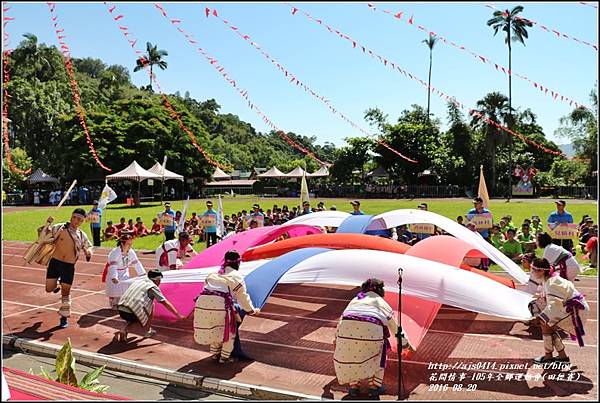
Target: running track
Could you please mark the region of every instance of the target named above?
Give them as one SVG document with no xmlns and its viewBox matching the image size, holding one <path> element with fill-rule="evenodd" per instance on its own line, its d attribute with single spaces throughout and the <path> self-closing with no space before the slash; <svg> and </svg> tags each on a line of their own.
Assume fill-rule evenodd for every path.
<svg viewBox="0 0 600 403">
<path fill-rule="evenodd" d="M 45 268 L 38 265 L 25 266 L 22 256 L 28 244 L 24 242 L 3 241 L 3 334 L 17 336 L 62 345 L 69 336 L 75 348 L 112 355 L 176 370 L 336 399 L 347 398 L 346 387 L 337 384 L 332 362 L 332 341 L 337 318 L 358 289 L 337 286 L 295 285 L 279 285 L 259 317 L 247 317 L 241 329 L 242 342 L 245 350 L 256 361 L 234 363 L 227 367 L 214 365 L 206 348 L 193 343 L 191 318 L 174 324 L 154 323 L 158 333 L 152 340 L 130 335 L 130 343 L 123 345 L 112 341 L 114 331 L 121 321 L 109 308 L 100 277 L 109 249 L 98 247 L 91 262 L 80 261 L 76 266 L 75 282 L 72 291 L 72 315 L 69 329 L 58 329 L 58 295 L 44 293 Z M 409 399 L 446 400 L 525 400 L 551 398 L 566 400 L 597 400 L 597 296 L 597 278 L 584 277 L 575 284 L 586 295 L 592 311 L 586 326 L 586 345 L 583 349 L 569 339 L 563 340 L 574 365 L 570 371 L 563 371 L 564 380 L 506 380 L 506 373 L 535 376 L 542 373 L 558 375 L 559 371 L 531 369 L 531 358 L 540 355 L 543 350 L 540 331 L 530 334 L 523 324 L 445 306 L 441 309 L 417 352 L 403 363 L 404 387 L 410 394 Z M 380 398 L 390 400 L 396 399 L 397 357 L 392 355 L 387 368 L 385 378 L 386 394 Z M 497 365 L 495 370 L 430 370 L 430 363 L 444 363 L 450 366 L 478 362 Z M 456 381 L 430 381 L 430 377 L 441 372 L 457 374 Z M 147 269 L 154 266 L 154 255 L 145 256 L 138 254 Z M 500 365 L 513 364 L 523 369 L 499 370 Z M 453 391 L 453 384 L 463 384 L 462 391 Z M 445 393 L 435 388 L 444 384 L 449 384 Z M 461 371 L 467 377 L 458 382 Z M 573 373 L 571 381 L 566 380 L 569 373 Z M 504 380 L 498 380 L 501 373 Z"/>
</svg>

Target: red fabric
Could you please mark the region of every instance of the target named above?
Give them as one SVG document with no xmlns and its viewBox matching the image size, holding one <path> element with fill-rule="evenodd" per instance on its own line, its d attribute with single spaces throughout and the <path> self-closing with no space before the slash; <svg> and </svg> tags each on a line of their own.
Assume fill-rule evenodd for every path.
<svg viewBox="0 0 600 403">
<path fill-rule="evenodd" d="M 107 262 L 104 267 L 102 274 L 102 276 L 101 280 L 104 284 L 106 282 L 107 272 L 108 274 L 108 269 L 110 266 L 110 262 Z"/>
<path fill-rule="evenodd" d="M 597 237 L 590 237 L 586 244 L 586 251 L 590 252 L 595 249 L 597 249 L 597 245 L 598 241 Z"/>
</svg>

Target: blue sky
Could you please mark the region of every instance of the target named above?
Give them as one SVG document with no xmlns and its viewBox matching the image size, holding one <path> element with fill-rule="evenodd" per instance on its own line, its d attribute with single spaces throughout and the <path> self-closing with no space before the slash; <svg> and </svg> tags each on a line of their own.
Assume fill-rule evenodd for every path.
<svg viewBox="0 0 600 403">
<path fill-rule="evenodd" d="M 424 87 L 357 50 L 348 43 L 297 13 L 292 16 L 290 7 L 282 3 L 163 3 L 170 17 L 182 20 L 182 27 L 198 41 L 199 45 L 219 61 L 262 111 L 281 129 L 316 137 L 319 144 L 329 141 L 339 146 L 345 145 L 344 138 L 363 135 L 298 86 L 290 84 L 275 67 L 216 18 L 205 18 L 204 7 L 216 8 L 219 14 L 250 36 L 268 53 L 352 120 L 368 128 L 362 116 L 368 107 L 380 107 L 394 122 L 402 110 L 415 103 L 426 107 L 428 93 Z M 150 3 L 115 3 L 119 12 L 125 16 L 121 21 L 138 41 L 138 48 L 145 51 L 145 42 L 149 41 L 168 51 L 166 71 L 157 71 L 158 80 L 167 93 L 190 91 L 191 96 L 199 100 L 214 98 L 221 106 L 221 113 L 235 113 L 263 133 L 269 129 L 246 102 Z M 427 36 L 417 29 L 367 7 L 367 3 L 290 3 L 343 32 L 427 82 L 429 50 L 421 41 Z M 559 39 L 535 26 L 530 29 L 525 48 L 519 43 L 513 44 L 513 70 L 579 102 L 589 105 L 589 92 L 598 80 L 598 54 L 593 48 L 565 39 Z M 508 66 L 507 50 L 500 32 L 496 37 L 486 23 L 493 13 L 481 3 L 437 3 L 373 2 L 376 6 L 414 16 L 414 24 L 419 24 L 500 64 Z M 73 57 L 98 57 L 108 64 L 120 64 L 128 67 L 135 85 L 148 85 L 148 76 L 144 71 L 133 73 L 135 56 L 102 3 L 58 3 L 56 9 Z M 508 81 L 505 75 L 448 45 L 439 42 L 434 49 L 432 85 L 471 107 L 488 92 L 498 91 L 508 94 Z M 502 2 L 493 4 L 502 10 L 520 4 L 525 7 L 522 16 L 589 42 L 598 43 L 598 10 L 576 3 L 558 3 Z M 560 117 L 569 113 L 573 108 L 544 95 L 527 82 L 513 77 L 513 106 L 532 109 L 548 137 L 560 144 L 570 142 L 554 135 Z M 16 46 L 27 32 L 35 34 L 40 42 L 57 45 L 47 5 L 43 3 L 10 3 L 9 15 L 16 18 L 7 25 L 12 47 Z M 430 110 L 447 125 L 446 102 L 432 93 Z"/>
</svg>

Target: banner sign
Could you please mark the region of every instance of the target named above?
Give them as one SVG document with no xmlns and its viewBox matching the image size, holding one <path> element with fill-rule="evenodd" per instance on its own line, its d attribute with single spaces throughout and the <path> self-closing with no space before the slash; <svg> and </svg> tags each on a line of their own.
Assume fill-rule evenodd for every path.
<svg viewBox="0 0 600 403">
<path fill-rule="evenodd" d="M 172 227 L 174 223 L 174 218 L 172 215 L 168 214 L 158 214 L 159 223 L 163 226 L 168 227 Z"/>
<path fill-rule="evenodd" d="M 563 223 L 558 225 L 548 224 L 548 234 L 554 239 L 570 239 L 577 238 L 578 229 L 578 225 L 574 223 Z"/>
<path fill-rule="evenodd" d="M 422 234 L 434 234 L 435 230 L 435 226 L 432 224 L 409 224 L 409 231 L 413 233 Z"/>
<path fill-rule="evenodd" d="M 201 226 L 204 227 L 209 227 L 216 226 L 217 220 L 215 216 L 213 215 L 209 215 L 201 218 L 200 223 Z"/>
<path fill-rule="evenodd" d="M 476 229 L 487 229 L 492 228 L 493 222 L 493 217 L 491 213 L 484 213 L 482 214 L 475 214 L 471 220 L 469 222 L 474 224 Z"/>
<path fill-rule="evenodd" d="M 88 216 L 88 221 L 91 223 L 99 223 L 100 221 L 100 217 L 98 213 L 96 212 L 91 212 Z"/>
<path fill-rule="evenodd" d="M 254 220 L 257 222 L 259 228 L 264 226 L 264 216 L 260 215 L 255 216 L 249 215 L 244 218 L 246 222 L 246 227 L 249 227 L 251 221 Z"/>
</svg>

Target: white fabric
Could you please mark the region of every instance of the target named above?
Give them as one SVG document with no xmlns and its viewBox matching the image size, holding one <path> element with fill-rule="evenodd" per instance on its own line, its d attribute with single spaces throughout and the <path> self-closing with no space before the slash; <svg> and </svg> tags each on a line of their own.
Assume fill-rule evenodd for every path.
<svg viewBox="0 0 600 403">
<path fill-rule="evenodd" d="M 105 208 L 107 204 L 117 199 L 117 195 L 113 189 L 108 186 L 108 184 L 106 184 L 102 191 L 101 196 L 98 202 L 98 208 L 102 210 L 103 209 Z"/>
<path fill-rule="evenodd" d="M 164 171 L 164 180 L 174 179 L 177 180 L 184 181 L 184 176 L 180 175 L 168 170 L 165 167 Z M 148 171 L 156 174 L 160 176 L 160 180 L 161 179 L 163 178 L 163 166 L 157 162 L 148 170 Z"/>
<path fill-rule="evenodd" d="M 156 268 L 160 270 L 168 270 L 171 268 L 169 266 L 175 264 L 182 262 L 177 260 L 185 258 L 185 254 L 180 249 L 180 243 L 178 239 L 174 239 L 165 242 L 161 245 L 155 250 L 155 260 Z M 171 249 L 177 249 L 168 253 L 168 266 L 161 266 L 160 263 L 160 258 L 164 251 L 168 251 Z M 193 248 L 189 243 L 186 248 L 185 252 L 194 252 Z"/>
<path fill-rule="evenodd" d="M 410 209 L 400 209 L 376 215 L 369 226 L 367 230 L 386 229 L 406 224 L 421 223 L 434 224 L 454 236 L 469 243 L 484 254 L 508 273 L 521 284 L 526 284 L 529 278 L 528 274 L 524 272 L 522 268 L 484 239 L 478 234 L 452 220 L 438 214 L 429 211 Z"/>
<path fill-rule="evenodd" d="M 216 168 L 213 174 L 212 173 L 212 178 L 216 180 L 225 179 L 230 179 L 231 177 L 231 176 L 227 174 L 218 167 L 216 167 Z"/>
<path fill-rule="evenodd" d="M 256 176 L 259 178 L 285 178 L 286 174 L 279 170 L 277 167 L 273 166 L 272 168 L 265 172 Z"/>
<path fill-rule="evenodd" d="M 160 180 L 162 179 L 161 175 L 156 174 L 147 170 L 143 168 L 134 160 L 128 167 L 117 173 L 106 176 L 106 180 L 116 180 L 127 179 L 137 181 L 139 182 L 148 179 L 156 179 Z"/>
<path fill-rule="evenodd" d="M 544 249 L 543 254 L 543 258 L 547 259 L 550 264 L 554 265 L 557 259 L 561 254 L 565 252 L 564 248 L 558 245 L 554 244 L 548 244 Z M 574 257 L 571 257 L 566 260 L 567 274 L 567 279 L 572 281 L 581 271 L 581 268 Z"/>
<path fill-rule="evenodd" d="M 350 214 L 346 212 L 328 210 L 326 211 L 315 212 L 305 215 L 299 216 L 283 224 L 282 223 L 282 227 L 296 224 L 312 225 L 317 226 L 339 227 L 340 225 Z"/>
<path fill-rule="evenodd" d="M 286 177 L 291 178 L 300 178 L 305 174 L 305 170 L 304 170 L 300 167 L 296 167 L 296 168 L 285 175 Z"/>
<path fill-rule="evenodd" d="M 132 280 L 137 277 L 131 278 L 129 272 L 129 267 L 132 266 L 134 267 L 138 277 L 146 274 L 144 268 L 133 249 L 129 249 L 127 255 L 123 256 L 120 247 L 116 247 L 108 254 L 108 261 L 110 264 L 106 278 L 106 295 L 109 297 L 121 297 L 125 292 L 131 283 L 130 279 Z M 112 280 L 115 277 L 119 282 L 115 285 Z"/>
<path fill-rule="evenodd" d="M 321 166 L 318 170 L 310 174 L 307 173 L 306 177 L 325 177 L 329 176 L 329 171 L 327 167 L 328 166 Z"/>
<path fill-rule="evenodd" d="M 11 397 L 10 391 L 4 375 L 4 373 L 2 370 L 2 377 L 1 375 L 2 381 L 2 401 L 8 401 Z"/>
<path fill-rule="evenodd" d="M 402 293 L 480 313 L 517 320 L 530 320 L 531 316 L 527 306 L 532 297 L 524 292 L 507 287 L 486 277 L 444 264 L 406 255 L 380 251 L 348 249 L 329 251 L 310 257 L 291 268 L 281 279 L 280 283 L 318 283 L 360 286 L 367 277 L 375 277 L 384 281 L 386 291 L 398 293 L 397 274 L 399 266 L 404 270 L 402 287 Z M 218 266 L 209 268 L 185 270 L 164 273 L 163 283 L 178 282 L 194 282 L 203 281 L 207 274 L 219 270 Z M 267 260 L 242 263 L 239 272 L 243 277 Z"/>
</svg>

